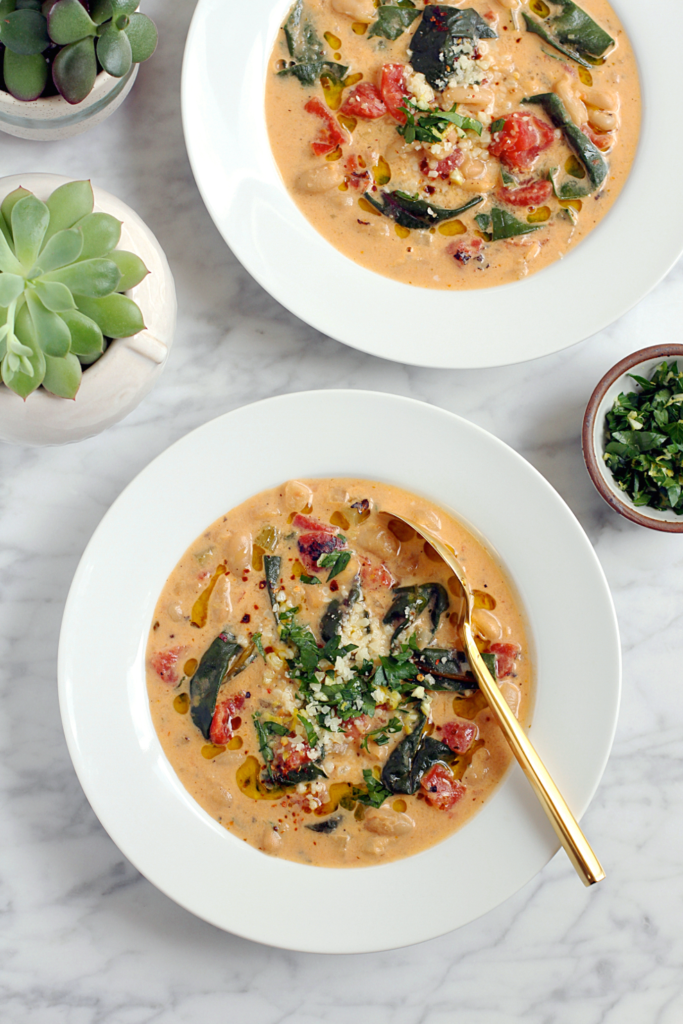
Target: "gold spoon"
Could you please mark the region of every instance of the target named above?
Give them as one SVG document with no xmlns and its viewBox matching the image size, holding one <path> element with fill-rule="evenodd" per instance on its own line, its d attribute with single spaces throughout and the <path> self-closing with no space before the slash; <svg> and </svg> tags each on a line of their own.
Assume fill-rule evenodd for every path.
<svg viewBox="0 0 683 1024">
<path fill-rule="evenodd" d="M 404 522 L 431 545 L 453 572 L 462 587 L 465 609 L 462 629 L 466 653 L 474 675 L 485 698 L 524 773 L 531 784 L 546 814 L 574 867 L 587 887 L 605 878 L 605 873 L 573 815 L 538 754 L 504 698 L 497 683 L 490 674 L 474 640 L 472 629 L 473 596 L 464 570 L 451 549 L 447 547 L 431 532 L 410 519 L 392 512 L 391 516 Z"/>
</svg>

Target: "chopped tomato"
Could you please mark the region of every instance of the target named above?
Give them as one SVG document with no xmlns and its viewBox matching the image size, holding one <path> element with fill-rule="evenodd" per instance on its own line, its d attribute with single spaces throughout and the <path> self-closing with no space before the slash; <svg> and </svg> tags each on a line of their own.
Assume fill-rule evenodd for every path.
<svg viewBox="0 0 683 1024">
<path fill-rule="evenodd" d="M 529 170 L 539 155 L 552 144 L 556 137 L 556 133 L 552 126 L 533 115 L 519 111 L 515 111 L 507 117 L 501 130 L 494 134 L 494 139 L 489 148 L 490 153 L 508 167 L 517 170 Z"/>
<path fill-rule="evenodd" d="M 452 243 L 446 247 L 446 252 L 462 265 L 468 264 L 473 258 L 477 262 L 482 263 L 484 259 L 483 252 L 483 241 L 476 237 L 468 241 L 461 241 Z"/>
<path fill-rule="evenodd" d="M 467 751 L 471 745 L 478 731 L 477 726 L 470 722 L 462 721 L 449 721 L 443 726 L 442 735 L 443 740 L 450 749 L 457 753 L 463 753 Z"/>
<path fill-rule="evenodd" d="M 547 180 L 530 181 L 530 180 L 515 188 L 501 187 L 497 192 L 497 196 L 504 202 L 512 206 L 525 207 L 535 207 L 543 204 L 551 197 L 553 190 L 551 182 Z"/>
<path fill-rule="evenodd" d="M 434 168 L 430 167 L 428 160 L 426 158 L 421 161 L 420 165 L 420 169 L 423 175 L 434 178 L 438 177 L 445 180 L 448 180 L 452 171 L 463 163 L 464 159 L 464 155 L 457 147 L 451 154 L 438 162 Z"/>
<path fill-rule="evenodd" d="M 235 730 L 242 723 L 236 713 L 244 706 L 246 694 L 239 694 L 219 702 L 216 706 L 210 728 L 210 738 L 213 743 L 219 745 L 228 743 L 232 738 Z"/>
<path fill-rule="evenodd" d="M 349 173 L 347 180 L 348 184 L 355 188 L 366 188 L 370 177 L 370 172 L 366 169 L 361 169 L 356 154 L 351 154 L 348 158 L 345 165 Z"/>
<path fill-rule="evenodd" d="M 435 764 L 421 781 L 421 787 L 424 791 L 426 800 L 429 804 L 441 810 L 448 810 L 465 795 L 466 788 L 462 783 L 455 779 L 449 769 L 441 764 Z"/>
<path fill-rule="evenodd" d="M 391 588 L 397 582 L 387 567 L 382 563 L 375 562 L 365 558 L 361 558 L 361 581 L 364 589 L 370 589 Z"/>
<path fill-rule="evenodd" d="M 380 89 L 382 99 L 389 114 L 397 121 L 402 124 L 406 123 L 406 114 L 400 109 L 409 96 L 405 83 L 405 74 L 406 66 L 399 63 L 391 63 L 383 65 L 381 74 Z"/>
<path fill-rule="evenodd" d="M 311 748 L 305 740 L 302 745 L 294 748 L 287 744 L 287 746 L 281 746 L 276 750 L 272 764 L 274 771 L 279 774 L 285 775 L 299 770 L 310 762 L 310 758 Z"/>
<path fill-rule="evenodd" d="M 357 740 L 361 738 L 367 733 L 372 720 L 367 714 L 362 714 L 356 717 L 347 720 L 344 724 L 344 733 L 347 738 L 351 740 Z"/>
<path fill-rule="evenodd" d="M 318 117 L 322 123 L 319 128 L 317 138 L 311 144 L 314 154 L 321 156 L 334 151 L 340 145 L 346 141 L 346 136 L 337 122 L 317 97 L 313 97 L 304 106 L 305 111 Z"/>
<path fill-rule="evenodd" d="M 613 137 L 611 132 L 598 132 L 593 129 L 590 124 L 587 123 L 581 126 L 581 130 L 600 151 L 605 152 L 609 150 L 613 143 Z"/>
<path fill-rule="evenodd" d="M 300 536 L 298 542 L 298 548 L 302 562 L 309 572 L 314 573 L 318 570 L 318 560 L 324 554 L 342 549 L 346 546 L 345 541 L 337 536 L 332 536 L 322 532 L 311 532 Z"/>
<path fill-rule="evenodd" d="M 376 86 L 367 82 L 362 82 L 349 93 L 341 107 L 341 113 L 346 115 L 368 120 L 378 118 L 387 113 L 387 109 L 380 93 Z"/>
<path fill-rule="evenodd" d="M 310 531 L 333 535 L 339 532 L 337 527 L 323 523 L 311 517 L 301 514 L 297 514 L 294 518 L 292 522 L 295 528 L 304 531 Z"/>
<path fill-rule="evenodd" d="M 513 643 L 493 643 L 488 650 L 496 656 L 497 674 L 499 678 L 503 678 L 512 674 L 517 659 L 521 651 L 520 645 Z"/>
<path fill-rule="evenodd" d="M 180 655 L 184 649 L 181 645 L 172 649 L 166 651 L 158 652 L 151 657 L 150 661 L 153 668 L 163 681 L 171 685 L 175 685 L 179 680 L 179 676 L 176 670 L 176 665 Z"/>
</svg>

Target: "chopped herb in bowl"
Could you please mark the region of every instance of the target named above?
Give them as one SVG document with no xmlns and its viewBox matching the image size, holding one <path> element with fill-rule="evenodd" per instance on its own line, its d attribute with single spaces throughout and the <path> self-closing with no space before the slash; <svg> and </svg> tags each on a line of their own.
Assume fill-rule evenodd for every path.
<svg viewBox="0 0 683 1024">
<path fill-rule="evenodd" d="M 649 380 L 634 374 L 628 374 L 640 386 L 637 391 L 620 394 L 606 417 L 606 429 L 604 459 L 619 488 L 628 494 L 635 506 L 648 506 L 683 516 L 683 372 L 679 372 L 677 361 L 669 364 L 665 361 L 657 367 Z"/>
</svg>

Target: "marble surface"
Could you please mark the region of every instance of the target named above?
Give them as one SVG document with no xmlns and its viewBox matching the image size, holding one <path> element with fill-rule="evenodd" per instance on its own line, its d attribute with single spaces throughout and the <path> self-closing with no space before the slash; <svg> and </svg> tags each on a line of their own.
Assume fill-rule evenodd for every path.
<svg viewBox="0 0 683 1024">
<path fill-rule="evenodd" d="M 1 136 L 0 174 L 42 170 L 92 179 L 127 202 L 152 226 L 166 250 L 177 280 L 180 311 L 178 338 L 160 385 L 129 418 L 99 437 L 70 447 L 42 450 L 0 446 L 0 1020 L 13 1024 L 188 1024 L 233 1020 L 251 1024 L 448 1024 L 459 1019 L 474 1024 L 679 1024 L 683 1017 L 683 701 L 683 536 L 666 536 L 631 525 L 602 504 L 583 467 L 579 443 L 582 412 L 596 380 L 620 357 L 646 344 L 681 339 L 683 262 L 638 307 L 603 333 L 559 355 L 512 368 L 461 372 L 414 369 L 364 356 L 315 333 L 267 296 L 226 249 L 201 203 L 185 155 L 179 110 L 180 68 L 193 2 L 146 0 L 145 8 L 157 21 L 163 38 L 157 57 L 142 69 L 133 94 L 111 120 L 74 141 L 40 144 Z M 561 493 L 588 532 L 611 584 L 623 637 L 625 690 L 613 756 L 583 825 L 607 868 L 607 880 L 585 891 L 561 854 L 518 895 L 480 920 L 442 939 L 403 950 L 344 959 L 269 949 L 218 931 L 179 908 L 142 878 L 106 836 L 84 797 L 65 748 L 57 704 L 56 655 L 61 615 L 73 572 L 93 530 L 119 492 L 159 452 L 196 425 L 239 405 L 282 392 L 332 386 L 369 388 L 412 396 L 457 412 L 497 434 L 531 461 Z M 466 869 L 456 866 L 444 884 L 466 884 Z M 558 657 L 572 657 L 570 636 Z M 360 929 L 364 895 L 358 891 Z"/>
</svg>

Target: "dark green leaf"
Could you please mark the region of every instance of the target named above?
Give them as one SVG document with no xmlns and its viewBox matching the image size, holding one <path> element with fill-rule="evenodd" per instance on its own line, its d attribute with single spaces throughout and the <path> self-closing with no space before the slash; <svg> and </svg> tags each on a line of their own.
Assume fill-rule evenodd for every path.
<svg viewBox="0 0 683 1024">
<path fill-rule="evenodd" d="M 287 67 L 276 73 L 281 76 L 294 75 L 302 85 L 313 85 L 323 73 L 329 76 L 335 81 L 342 81 L 348 71 L 348 67 L 334 62 L 324 60 L 320 61 L 298 63 Z"/>
<path fill-rule="evenodd" d="M 321 580 L 315 576 L 310 576 L 302 573 L 299 578 L 301 582 L 307 585 L 316 585 L 321 584 Z"/>
<path fill-rule="evenodd" d="M 394 6 L 390 4 L 382 4 L 377 11 L 377 21 L 373 23 L 367 33 L 368 37 L 377 36 L 393 40 L 397 40 L 419 15 L 420 11 L 410 7 L 400 6 Z"/>
<path fill-rule="evenodd" d="M 218 635 L 203 655 L 196 671 L 190 680 L 191 718 L 206 740 L 210 739 L 210 728 L 220 687 L 229 676 L 231 668 L 235 668 L 239 657 L 244 650 L 233 635 L 227 630 Z"/>
<path fill-rule="evenodd" d="M 319 61 L 323 59 L 325 54 L 325 49 L 321 40 L 318 36 L 309 11 L 302 0 L 296 1 L 283 27 L 284 32 L 290 56 L 298 63 L 303 64 Z"/>
<path fill-rule="evenodd" d="M 343 572 L 349 563 L 351 556 L 350 551 L 335 551 L 324 555 L 317 561 L 320 568 L 331 568 L 326 582 L 329 582 L 336 576 Z"/>
<path fill-rule="evenodd" d="M 448 609 L 450 602 L 445 588 L 439 584 L 433 583 L 394 588 L 392 604 L 383 619 L 383 625 L 391 625 L 394 629 L 392 640 L 392 644 L 408 624 L 414 622 L 422 613 L 425 609 L 429 610 L 432 632 L 436 631 L 442 614 Z"/>
<path fill-rule="evenodd" d="M 545 42 L 583 66 L 588 67 L 605 54 L 614 44 L 614 39 L 603 29 L 584 11 L 571 0 L 553 0 L 556 6 L 560 6 L 563 10 L 558 15 L 548 18 L 542 23 L 524 12 L 523 17 L 528 30 L 540 36 Z"/>
<path fill-rule="evenodd" d="M 413 794 L 418 785 L 413 786 L 411 775 L 416 756 L 427 724 L 427 719 L 425 715 L 420 715 L 413 729 L 396 747 L 389 756 L 382 771 L 381 778 L 382 785 L 391 793 Z"/>
<path fill-rule="evenodd" d="M 377 780 L 369 769 L 363 769 L 363 775 L 367 789 L 367 793 L 359 793 L 358 798 L 359 802 L 368 806 L 379 808 L 393 793 L 384 787 L 381 781 Z"/>
<path fill-rule="evenodd" d="M 422 13 L 422 19 L 411 41 L 411 64 L 415 71 L 422 73 L 433 88 L 440 91 L 446 88 L 455 73 L 457 63 L 462 50 L 462 39 L 475 40 L 481 38 L 497 38 L 496 34 L 487 22 L 473 9 L 460 10 L 453 7 L 430 4 Z"/>
<path fill-rule="evenodd" d="M 380 192 L 381 202 L 377 200 L 369 193 L 364 193 L 364 198 L 381 213 L 390 218 L 400 225 L 407 228 L 421 230 L 427 229 L 443 221 L 455 218 L 467 210 L 477 205 L 483 201 L 483 196 L 477 196 L 470 200 L 462 206 L 455 209 L 445 209 L 424 200 L 417 199 L 399 190 L 391 192 Z"/>
<path fill-rule="evenodd" d="M 496 207 L 491 210 L 492 240 L 495 241 L 521 235 L 527 234 L 539 229 L 540 225 L 535 225 L 520 221 L 507 211 Z"/>
<path fill-rule="evenodd" d="M 602 154 L 590 140 L 570 118 L 562 101 L 555 93 L 545 93 L 532 96 L 521 101 L 526 104 L 538 104 L 546 111 L 554 126 L 561 129 L 569 146 L 586 169 L 593 191 L 600 187 L 607 176 L 609 168 L 607 163 Z"/>
</svg>

